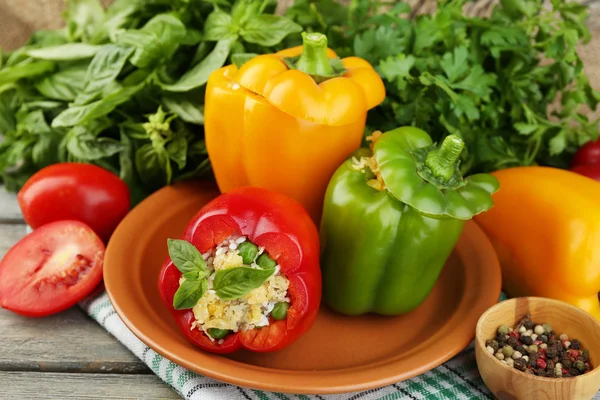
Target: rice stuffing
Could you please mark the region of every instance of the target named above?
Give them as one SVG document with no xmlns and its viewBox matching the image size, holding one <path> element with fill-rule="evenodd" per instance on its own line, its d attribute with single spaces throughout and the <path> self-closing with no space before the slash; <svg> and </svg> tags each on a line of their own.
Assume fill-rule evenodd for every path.
<svg viewBox="0 0 600 400">
<path fill-rule="evenodd" d="M 216 341 L 207 331 L 213 328 L 235 332 L 248 330 L 269 325 L 269 316 L 276 304 L 282 302 L 289 303 L 290 300 L 287 295 L 289 280 L 281 274 L 279 265 L 275 266 L 275 271 L 262 286 L 252 290 L 242 297 L 235 300 L 221 300 L 213 289 L 213 283 L 216 272 L 225 269 L 245 266 L 253 268 L 261 268 L 256 262 L 259 256 L 264 252 L 264 248 L 258 247 L 259 251 L 251 264 L 244 264 L 243 259 L 238 250 L 238 246 L 247 240 L 246 236 L 233 235 L 211 250 L 202 255 L 206 263 L 207 271 L 209 271 L 208 282 L 208 289 L 192 309 L 195 319 L 191 329 L 201 329 L 212 341 Z M 184 280 L 182 276 L 180 283 Z"/>
</svg>

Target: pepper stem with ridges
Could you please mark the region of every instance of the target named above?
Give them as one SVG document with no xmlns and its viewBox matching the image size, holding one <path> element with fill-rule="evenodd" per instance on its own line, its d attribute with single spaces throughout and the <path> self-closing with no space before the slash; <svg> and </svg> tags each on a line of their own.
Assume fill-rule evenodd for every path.
<svg viewBox="0 0 600 400">
<path fill-rule="evenodd" d="M 328 43 L 327 38 L 324 34 L 318 33 L 310 33 L 302 32 L 303 46 L 303 51 L 296 64 L 297 69 L 310 75 L 323 76 L 327 76 L 335 74 L 335 70 L 331 64 L 327 54 Z"/>
<path fill-rule="evenodd" d="M 447 181 L 454 175 L 457 163 L 464 148 L 464 142 L 457 136 L 453 135 L 449 135 L 443 141 L 439 149 L 433 150 L 428 153 L 426 157 L 425 164 L 431 171 L 433 175 L 439 179 Z"/>
</svg>

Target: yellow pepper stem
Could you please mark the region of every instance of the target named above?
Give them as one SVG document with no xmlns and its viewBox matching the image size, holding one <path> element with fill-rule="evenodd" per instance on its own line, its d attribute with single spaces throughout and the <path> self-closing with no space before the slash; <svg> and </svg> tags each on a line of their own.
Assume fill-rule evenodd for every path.
<svg viewBox="0 0 600 400">
<path fill-rule="evenodd" d="M 452 177 L 455 171 L 456 164 L 464 147 L 464 143 L 457 135 L 449 135 L 444 140 L 439 149 L 430 151 L 426 157 L 425 164 L 431 171 L 434 176 L 447 181 Z"/>
<path fill-rule="evenodd" d="M 335 74 L 335 71 L 327 55 L 327 51 L 328 43 L 327 38 L 324 34 L 318 33 L 310 33 L 302 32 L 303 46 L 303 52 L 296 64 L 297 69 L 311 76 L 330 76 Z"/>
</svg>

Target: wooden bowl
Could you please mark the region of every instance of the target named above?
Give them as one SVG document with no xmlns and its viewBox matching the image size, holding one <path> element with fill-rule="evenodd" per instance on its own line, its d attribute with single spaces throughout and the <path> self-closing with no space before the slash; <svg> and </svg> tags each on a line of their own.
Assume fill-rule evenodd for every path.
<svg viewBox="0 0 600 400">
<path fill-rule="evenodd" d="M 588 313 L 574 306 L 560 301 L 536 297 L 523 297 L 503 301 L 491 307 L 480 317 L 476 329 L 476 358 L 479 371 L 485 383 L 493 394 L 500 400 L 550 400 L 591 400 L 600 388 L 600 322 Z M 529 314 L 534 322 L 549 323 L 557 334 L 565 333 L 571 338 L 579 339 L 583 349 L 589 349 L 590 360 L 594 369 L 586 374 L 570 378 L 548 378 L 527 374 L 502 363 L 486 350 L 486 340 L 493 338 L 499 326 L 505 325 L 514 327 L 525 314 Z"/>
</svg>

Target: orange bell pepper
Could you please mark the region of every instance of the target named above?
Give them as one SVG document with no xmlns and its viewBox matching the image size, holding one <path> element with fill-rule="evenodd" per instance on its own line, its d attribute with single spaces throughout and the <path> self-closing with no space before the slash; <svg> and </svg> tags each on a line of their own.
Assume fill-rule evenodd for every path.
<svg viewBox="0 0 600 400">
<path fill-rule="evenodd" d="M 357 57 L 350 57 L 340 60 L 332 50 L 327 48 L 327 37 L 318 33 L 303 33 L 303 45 L 272 54 L 256 56 L 238 68 L 233 64 L 212 72 L 207 84 L 205 103 L 205 134 L 207 150 L 220 192 L 227 192 L 237 187 L 249 185 L 261 187 L 280 192 L 300 202 L 307 210 L 315 222 L 319 223 L 326 187 L 337 167 L 361 144 L 368 110 L 381 103 L 385 96 L 385 89 L 381 78 L 367 61 Z"/>
<path fill-rule="evenodd" d="M 600 319 L 600 184 L 592 179 L 564 170 L 546 167 L 518 167 L 497 171 L 492 174 L 500 181 L 500 190 L 493 195 L 494 207 L 486 213 L 480 214 L 474 218 L 485 231 L 493 243 L 500 260 L 503 278 L 503 288 L 510 297 L 537 296 L 558 299 L 575 305 Z"/>
</svg>

